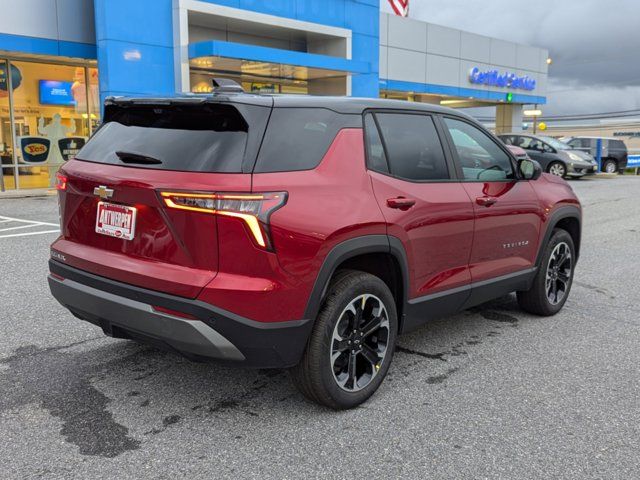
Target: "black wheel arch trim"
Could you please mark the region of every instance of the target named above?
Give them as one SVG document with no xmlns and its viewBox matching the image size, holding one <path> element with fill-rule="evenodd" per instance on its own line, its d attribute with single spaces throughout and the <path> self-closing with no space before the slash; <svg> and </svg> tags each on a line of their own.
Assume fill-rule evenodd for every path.
<svg viewBox="0 0 640 480">
<path fill-rule="evenodd" d="M 428 296 L 423 298 L 408 300 L 409 284 L 409 266 L 405 249 L 400 239 L 389 235 L 367 235 L 350 239 L 336 245 L 326 256 L 318 274 L 306 307 L 304 318 L 313 319 L 317 317 L 331 279 L 340 264 L 352 258 L 369 253 L 389 253 L 395 258 L 401 270 L 403 293 L 398 302 L 400 306 L 399 319 L 400 332 L 409 331 L 425 322 L 418 318 L 426 315 L 424 308 L 428 308 L 433 317 L 452 313 L 459 308 L 451 309 L 454 297 L 459 296 L 460 308 L 465 308 L 478 304 L 496 297 L 496 290 L 499 294 L 524 288 L 525 284 L 530 284 L 540 264 L 546 246 L 559 222 L 567 218 L 574 218 L 578 224 L 578 242 L 576 246 L 576 261 L 579 255 L 579 246 L 582 224 L 582 217 L 580 207 L 572 205 L 564 205 L 553 211 L 547 220 L 544 235 L 539 245 L 535 266 L 506 276 L 481 282 L 435 295 L 433 299 Z M 439 301 L 444 304 L 440 306 L 435 304 Z"/>
<path fill-rule="evenodd" d="M 398 238 L 383 234 L 377 235 L 368 235 L 356 237 L 343 241 L 332 248 L 326 256 L 317 276 L 304 313 L 304 318 L 313 319 L 317 317 L 330 282 L 339 265 L 352 258 L 371 253 L 390 253 L 397 261 L 401 272 L 403 289 L 402 298 L 398 300 L 403 312 L 406 304 L 409 285 L 408 263 L 406 254 L 403 244 Z M 402 326 L 404 313 L 399 312 L 398 325 Z"/>
<path fill-rule="evenodd" d="M 544 254 L 544 250 L 552 235 L 554 230 L 560 221 L 567 218 L 574 218 L 578 223 L 578 241 L 575 246 L 576 254 L 576 262 L 579 256 L 582 225 L 582 217 L 580 208 L 573 205 L 566 205 L 558 208 L 549 216 L 544 236 L 538 247 L 538 251 L 535 265 L 539 267 Z"/>
</svg>

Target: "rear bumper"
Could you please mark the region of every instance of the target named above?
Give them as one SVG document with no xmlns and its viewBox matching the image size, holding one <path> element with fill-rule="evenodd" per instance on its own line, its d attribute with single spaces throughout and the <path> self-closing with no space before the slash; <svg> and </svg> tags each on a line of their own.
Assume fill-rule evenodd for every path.
<svg viewBox="0 0 640 480">
<path fill-rule="evenodd" d="M 122 338 L 131 338 L 180 352 L 188 358 L 199 361 L 216 360 L 235 362 L 249 367 L 268 368 L 284 368 L 296 365 L 300 360 L 313 324 L 308 320 L 268 323 L 252 321 L 203 302 L 169 295 L 118 282 L 71 267 L 51 259 L 49 263 L 51 274 L 48 278 L 50 289 L 54 297 L 77 317 L 101 327 L 107 335 Z M 154 306 L 184 313 L 197 319 L 188 319 L 155 310 Z"/>
</svg>

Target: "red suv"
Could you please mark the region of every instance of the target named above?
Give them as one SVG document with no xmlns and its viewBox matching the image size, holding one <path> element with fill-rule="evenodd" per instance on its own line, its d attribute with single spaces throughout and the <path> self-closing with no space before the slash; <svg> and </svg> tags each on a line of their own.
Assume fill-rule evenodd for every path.
<svg viewBox="0 0 640 480">
<path fill-rule="evenodd" d="M 516 160 L 507 147 L 475 121 L 460 112 L 427 104 L 371 99 L 235 94 L 222 88 L 212 95 L 154 99 L 112 98 L 106 101 L 103 124 L 77 156 L 58 172 L 58 186 L 62 234 L 51 246 L 49 285 L 54 297 L 77 317 L 101 327 L 107 335 L 146 342 L 172 349 L 192 359 L 231 361 L 262 368 L 291 368 L 293 381 L 308 398 L 338 410 L 363 403 L 379 387 L 391 364 L 397 336 L 434 318 L 453 313 L 515 291 L 524 310 L 542 315 L 556 314 L 567 300 L 580 247 L 581 206 L 566 181 L 544 174 L 532 159 Z"/>
</svg>

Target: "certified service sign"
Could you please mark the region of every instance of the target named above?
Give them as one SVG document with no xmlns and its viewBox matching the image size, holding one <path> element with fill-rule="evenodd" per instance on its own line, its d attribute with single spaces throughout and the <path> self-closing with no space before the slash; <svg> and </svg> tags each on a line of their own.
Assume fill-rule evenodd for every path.
<svg viewBox="0 0 640 480">
<path fill-rule="evenodd" d="M 470 70 L 469 81 L 474 84 L 483 84 L 488 86 L 509 88 L 516 89 L 521 89 L 530 91 L 536 89 L 536 80 L 528 76 L 519 76 L 510 72 L 500 73 L 498 70 L 482 71 L 477 67 L 475 67 Z"/>
</svg>

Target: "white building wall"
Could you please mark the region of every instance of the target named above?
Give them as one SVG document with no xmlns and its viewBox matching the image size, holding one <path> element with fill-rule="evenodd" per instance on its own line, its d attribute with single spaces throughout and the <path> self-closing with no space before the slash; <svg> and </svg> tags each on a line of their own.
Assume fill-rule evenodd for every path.
<svg viewBox="0 0 640 480">
<path fill-rule="evenodd" d="M 0 4 L 0 32 L 9 34 L 65 41 L 94 44 L 96 40 L 95 31 L 94 5 L 92 0 L 3 0 Z"/>
<path fill-rule="evenodd" d="M 380 28 L 380 75 L 382 79 L 394 80 L 506 93 L 510 91 L 527 95 L 546 96 L 548 68 L 546 61 L 548 57 L 548 51 L 544 49 L 523 45 L 412 19 L 381 13 Z M 528 76 L 536 80 L 535 90 L 510 89 L 474 84 L 469 81 L 469 72 L 474 66 L 483 70 L 497 70 L 501 72 L 513 72 L 520 76 Z"/>
</svg>

